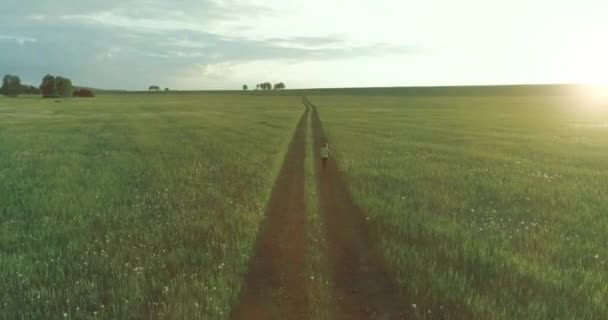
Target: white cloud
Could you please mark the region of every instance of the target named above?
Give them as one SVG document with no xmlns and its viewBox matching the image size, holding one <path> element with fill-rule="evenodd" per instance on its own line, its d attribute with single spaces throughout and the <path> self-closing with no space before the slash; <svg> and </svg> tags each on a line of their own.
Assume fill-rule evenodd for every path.
<svg viewBox="0 0 608 320">
<path fill-rule="evenodd" d="M 16 41 L 19 45 L 23 45 L 27 43 L 34 43 L 38 41 L 37 39 L 29 37 L 21 36 L 4 35 L 0 35 L 0 40 L 7 40 Z"/>
</svg>

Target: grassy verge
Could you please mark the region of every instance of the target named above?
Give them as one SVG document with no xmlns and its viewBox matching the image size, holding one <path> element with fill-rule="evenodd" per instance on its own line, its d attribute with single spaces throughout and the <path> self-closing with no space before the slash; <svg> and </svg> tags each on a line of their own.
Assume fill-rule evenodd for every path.
<svg viewBox="0 0 608 320">
<path fill-rule="evenodd" d="M 607 314 L 608 288 L 608 251 L 605 245 L 608 241 L 608 185 L 606 124 L 608 120 L 608 112 L 587 107 L 584 101 L 561 97 L 539 96 L 402 97 L 327 96 L 309 98 L 317 105 L 329 139 L 335 148 L 337 160 L 345 173 L 355 199 L 367 212 L 378 232 L 378 241 L 409 304 L 421 309 L 420 317 L 446 317 L 492 319 L 598 319 Z"/>
<path fill-rule="evenodd" d="M 0 293 L 0 319 L 95 318 L 99 319 L 142 318 L 225 319 L 238 294 L 268 197 L 301 110 L 299 99 L 195 94 L 170 95 L 101 95 L 93 100 L 76 99 L 60 102 L 29 98 L 0 100 Z"/>
<path fill-rule="evenodd" d="M 307 222 L 309 237 L 309 250 L 308 254 L 311 285 L 309 287 L 309 300 L 311 303 L 311 319 L 329 319 L 331 296 L 329 281 L 329 273 L 327 257 L 327 251 L 324 225 L 320 213 L 318 193 L 318 183 L 315 165 L 314 146 L 312 135 L 312 122 L 309 118 L 309 125 L 307 139 L 307 149 L 305 161 L 305 168 L 306 178 L 305 182 L 307 205 Z"/>
</svg>

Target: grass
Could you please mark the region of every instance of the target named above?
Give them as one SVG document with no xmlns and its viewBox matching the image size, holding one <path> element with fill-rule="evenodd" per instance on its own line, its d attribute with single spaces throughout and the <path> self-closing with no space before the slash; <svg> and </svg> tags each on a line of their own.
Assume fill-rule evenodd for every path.
<svg viewBox="0 0 608 320">
<path fill-rule="evenodd" d="M 31 97 L 12 99 L 0 97 L 0 319 L 123 319 L 130 318 L 225 319 L 236 301 L 268 197 L 302 110 L 299 94 L 319 94 L 308 98 L 319 107 L 320 118 L 357 203 L 366 211 L 374 228 L 378 247 L 384 255 L 408 305 L 415 305 L 419 318 L 540 319 L 602 319 L 608 312 L 608 248 L 608 167 L 608 114 L 568 95 L 555 95 L 555 87 L 464 88 L 456 89 L 429 88 L 347 89 L 249 94 L 233 93 L 103 94 L 94 99 L 47 100 Z M 312 148 L 306 151 L 306 187 L 309 248 L 307 257 L 311 272 L 310 300 L 314 319 L 328 319 L 331 301 L 323 221 L 320 217 Z"/>
<path fill-rule="evenodd" d="M 94 99 L 71 99 L 58 103 L 37 98 L 0 99 L 0 318 L 5 319 L 132 319 L 136 318 L 217 319 L 226 318 L 238 295 L 264 208 L 302 107 L 299 98 L 192 94 L 136 95 L 101 95 Z"/>
<path fill-rule="evenodd" d="M 553 96 L 518 95 L 492 96 L 487 94 L 450 96 L 430 94 L 426 96 L 382 96 L 326 95 L 309 97 L 317 106 L 330 142 L 334 147 L 339 165 L 345 173 L 355 199 L 374 223 L 379 247 L 386 259 L 408 305 L 415 304 L 420 318 L 531 319 L 600 319 L 608 315 L 608 248 L 608 192 L 606 160 L 608 156 L 608 112 L 590 108 L 585 102 L 569 95 Z"/>
</svg>

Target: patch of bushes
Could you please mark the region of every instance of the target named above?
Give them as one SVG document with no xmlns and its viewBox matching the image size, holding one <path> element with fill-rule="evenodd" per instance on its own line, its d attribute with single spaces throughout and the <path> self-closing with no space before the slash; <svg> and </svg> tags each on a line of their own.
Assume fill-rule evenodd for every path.
<svg viewBox="0 0 608 320">
<path fill-rule="evenodd" d="M 89 89 L 82 88 L 77 90 L 76 89 L 73 93 L 73 96 L 76 97 L 85 97 L 90 98 L 95 97 L 95 95 L 93 91 Z"/>
</svg>

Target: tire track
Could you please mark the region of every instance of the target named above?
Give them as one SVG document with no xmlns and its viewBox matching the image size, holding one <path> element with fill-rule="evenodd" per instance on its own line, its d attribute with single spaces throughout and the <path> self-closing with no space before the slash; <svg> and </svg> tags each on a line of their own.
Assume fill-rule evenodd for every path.
<svg viewBox="0 0 608 320">
<path fill-rule="evenodd" d="M 323 216 L 327 234 L 328 256 L 333 284 L 333 297 L 331 314 L 333 319 L 401 319 L 406 318 L 405 308 L 401 304 L 397 290 L 386 271 L 386 265 L 382 256 L 377 252 L 372 244 L 370 233 L 364 214 L 355 204 L 334 161 L 329 161 L 325 172 L 320 174 L 320 161 L 316 160 L 316 167 L 319 188 L 321 212 Z M 312 111 L 312 125 L 316 159 L 320 159 L 319 152 L 321 145 L 327 140 L 316 107 L 306 99 L 302 100 Z"/>
<path fill-rule="evenodd" d="M 240 300 L 231 313 L 230 319 L 309 319 L 309 307 L 307 289 L 308 270 L 306 261 L 307 239 L 305 193 L 305 173 L 304 168 L 307 130 L 308 126 L 309 108 L 307 108 L 298 123 L 292 140 L 290 144 L 282 167 L 273 189 L 266 213 L 266 217 L 259 231 L 254 254 L 241 293 Z"/>
</svg>

